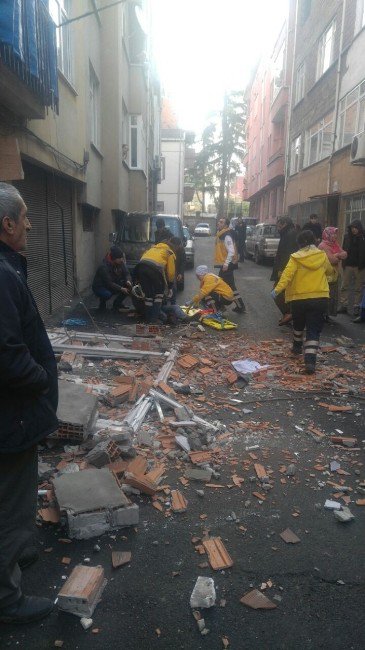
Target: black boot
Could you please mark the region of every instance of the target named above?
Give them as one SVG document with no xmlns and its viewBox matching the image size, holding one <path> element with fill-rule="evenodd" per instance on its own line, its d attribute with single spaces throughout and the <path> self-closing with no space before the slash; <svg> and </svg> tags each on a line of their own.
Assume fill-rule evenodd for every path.
<svg viewBox="0 0 365 650">
<path fill-rule="evenodd" d="M 48 598 L 29 596 L 22 596 L 17 602 L 6 607 L 0 608 L 0 623 L 5 623 L 24 624 L 39 620 L 48 615 L 54 608 L 54 602 Z"/>
<path fill-rule="evenodd" d="M 99 300 L 99 304 L 98 311 L 101 313 L 105 312 L 107 310 L 106 301 L 105 299 L 101 298 Z"/>
<path fill-rule="evenodd" d="M 307 340 L 305 343 L 304 352 L 304 356 L 305 370 L 306 374 L 314 374 L 315 371 L 317 354 L 319 346 L 319 340 Z"/>
<path fill-rule="evenodd" d="M 303 351 L 303 345 L 301 341 L 293 341 L 292 349 L 292 353 L 297 355 L 301 355 Z"/>
<path fill-rule="evenodd" d="M 39 554 L 35 547 L 28 547 L 30 548 L 24 550 L 18 561 L 19 569 L 23 570 L 29 567 L 36 562 L 39 558 Z"/>
<path fill-rule="evenodd" d="M 232 311 L 238 313 L 245 313 L 246 311 L 246 309 L 243 301 L 241 297 L 235 299 L 235 306 Z"/>
</svg>

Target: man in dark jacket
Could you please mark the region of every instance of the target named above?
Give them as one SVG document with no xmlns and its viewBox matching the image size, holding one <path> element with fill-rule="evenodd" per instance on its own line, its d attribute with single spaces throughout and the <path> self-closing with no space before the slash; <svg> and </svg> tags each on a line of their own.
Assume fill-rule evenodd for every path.
<svg viewBox="0 0 365 650">
<path fill-rule="evenodd" d="M 287 264 L 292 253 L 296 252 L 298 249 L 297 238 L 297 232 L 293 223 L 289 217 L 280 217 L 277 222 L 277 228 L 279 233 L 280 239 L 274 262 L 272 274 L 270 279 L 274 282 L 274 289 L 279 280 L 282 273 Z M 284 294 L 279 294 L 275 300 L 275 301 L 283 316 L 278 325 L 283 325 L 290 322 L 292 318 L 290 311 L 290 305 L 285 302 Z"/>
<path fill-rule="evenodd" d="M 358 316 L 360 312 L 360 305 L 363 293 L 365 289 L 365 235 L 363 226 L 361 220 L 355 220 L 348 226 L 348 231 L 344 238 L 343 247 L 347 254 L 347 258 L 342 262 L 343 266 L 343 272 L 342 285 L 340 293 L 340 305 L 337 313 L 346 313 L 348 305 L 348 297 L 350 286 L 354 287 L 354 315 Z"/>
<path fill-rule="evenodd" d="M 132 286 L 127 268 L 125 264 L 122 250 L 116 246 L 112 246 L 109 252 L 97 270 L 93 282 L 92 289 L 94 293 L 100 299 L 99 307 L 99 311 L 105 311 L 107 302 L 111 297 L 116 296 L 113 303 L 113 309 L 116 311 L 124 311 L 123 303 L 125 299 L 130 293 Z"/>
<path fill-rule="evenodd" d="M 156 220 L 155 243 L 159 243 L 166 242 L 170 241 L 173 235 L 170 229 L 166 227 L 165 222 L 165 221 L 162 217 L 158 217 Z"/>
<path fill-rule="evenodd" d="M 318 215 L 314 213 L 310 215 L 309 220 L 303 227 L 302 230 L 310 230 L 314 235 L 316 240 L 316 244 L 320 242 L 322 238 L 322 227 L 318 219 Z"/>
<path fill-rule="evenodd" d="M 238 217 L 235 227 L 235 230 L 237 234 L 237 248 L 240 262 L 244 262 L 244 256 L 246 237 L 246 225 L 243 220 L 242 217 Z"/>
<path fill-rule="evenodd" d="M 27 248 L 27 235 L 31 228 L 27 215 L 27 209 L 18 191 L 6 183 L 0 183 L 0 418 L 0 622 L 26 623 L 45 617 L 53 608 L 53 602 L 46 598 L 23 596 L 21 589 L 21 569 L 37 559 L 37 553 L 24 553 L 31 545 L 34 538 L 36 518 L 38 474 L 37 443 L 56 430 L 58 425 L 56 414 L 58 399 L 57 367 L 51 345 L 33 297 L 27 285 L 27 266 L 25 257 L 20 253 Z"/>
</svg>

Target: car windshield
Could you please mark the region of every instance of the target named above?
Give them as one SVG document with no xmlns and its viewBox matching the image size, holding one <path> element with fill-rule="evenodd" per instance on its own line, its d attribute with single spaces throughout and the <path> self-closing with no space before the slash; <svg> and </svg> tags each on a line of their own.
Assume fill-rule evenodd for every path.
<svg viewBox="0 0 365 650">
<path fill-rule="evenodd" d="M 183 226 L 183 233 L 187 240 L 188 239 L 190 238 L 190 234 L 189 229 L 185 226 Z"/>
<path fill-rule="evenodd" d="M 169 229 L 174 237 L 181 237 L 181 225 L 178 217 L 173 217 L 163 216 L 165 224 L 165 228 Z M 151 241 L 155 241 L 156 224 L 156 220 L 161 217 L 155 216 L 151 218 Z"/>
<path fill-rule="evenodd" d="M 279 237 L 279 236 L 276 225 L 268 225 L 264 227 L 263 235 L 274 237 Z"/>
<path fill-rule="evenodd" d="M 199 228 L 201 227 L 208 228 L 209 228 L 209 224 L 205 223 L 200 223 L 196 226 Z"/>
<path fill-rule="evenodd" d="M 122 242 L 128 242 L 135 243 L 139 242 L 144 243 L 148 243 L 150 240 L 150 216 L 146 214 L 147 215 L 127 215 L 124 222 L 124 226 L 122 236 Z"/>
</svg>

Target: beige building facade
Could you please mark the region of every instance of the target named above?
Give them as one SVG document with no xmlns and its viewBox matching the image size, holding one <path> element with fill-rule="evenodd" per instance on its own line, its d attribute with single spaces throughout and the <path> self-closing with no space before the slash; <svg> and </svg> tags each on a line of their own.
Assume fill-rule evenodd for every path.
<svg viewBox="0 0 365 650">
<path fill-rule="evenodd" d="M 50 314 L 90 289 L 95 269 L 108 249 L 110 233 L 115 231 L 122 215 L 131 211 L 156 209 L 160 159 L 160 88 L 150 48 L 150 1 L 126 2 L 109 7 L 108 0 L 81 0 L 77 3 L 66 0 L 35 0 L 35 16 L 29 16 L 30 4 L 23 0 L 19 24 L 34 18 L 34 46 L 32 51 L 13 47 L 14 35 L 0 32 L 0 179 L 12 182 L 19 188 L 27 203 L 33 231 L 28 252 L 29 280 L 43 315 Z M 45 48 L 37 38 L 40 22 L 50 36 Z M 37 79 L 36 73 L 43 67 L 49 68 L 46 81 Z M 29 72 L 36 56 L 39 61 L 38 71 Z"/>
</svg>

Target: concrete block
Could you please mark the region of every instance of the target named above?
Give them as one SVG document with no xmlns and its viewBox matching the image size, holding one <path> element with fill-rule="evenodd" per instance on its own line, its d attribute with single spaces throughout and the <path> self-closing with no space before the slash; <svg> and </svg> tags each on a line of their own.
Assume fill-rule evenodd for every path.
<svg viewBox="0 0 365 650">
<path fill-rule="evenodd" d="M 131 504 L 126 507 L 111 511 L 111 523 L 110 521 L 111 528 L 120 528 L 137 525 L 139 522 L 139 506 L 136 504 Z"/>
<path fill-rule="evenodd" d="M 118 485 L 115 476 L 106 468 L 101 469 L 89 469 L 55 478 L 53 482 L 56 496 L 60 509 L 76 513 L 91 512 L 105 508 L 113 508 L 122 507 L 128 505 L 128 501 Z"/>
<path fill-rule="evenodd" d="M 97 416 L 98 397 L 86 392 L 83 386 L 67 381 L 59 380 L 58 384 L 59 388 L 59 400 L 57 414 L 59 425 L 58 430 L 53 437 L 80 440 L 84 440 L 89 433 Z"/>
<path fill-rule="evenodd" d="M 88 539 L 100 536 L 110 530 L 109 514 L 107 510 L 102 510 L 102 511 L 74 514 L 70 512 L 67 512 L 68 533 L 70 538 L 77 539 Z"/>
<path fill-rule="evenodd" d="M 100 468 L 118 459 L 120 455 L 120 451 L 118 445 L 114 441 L 110 440 L 104 440 L 99 443 L 86 455 L 85 460 L 88 463 L 95 466 L 95 467 Z"/>
</svg>

